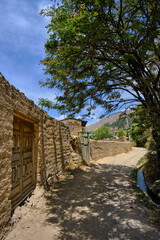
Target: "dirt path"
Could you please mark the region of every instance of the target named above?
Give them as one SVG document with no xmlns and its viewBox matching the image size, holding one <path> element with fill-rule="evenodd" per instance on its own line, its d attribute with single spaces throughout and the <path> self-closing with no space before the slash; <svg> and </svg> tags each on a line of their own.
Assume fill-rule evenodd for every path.
<svg viewBox="0 0 160 240">
<path fill-rule="evenodd" d="M 136 195 L 129 181 L 129 175 L 133 167 L 141 157 L 145 154 L 145 150 L 137 148 L 126 154 L 121 154 L 114 157 L 110 157 L 98 160 L 93 167 L 87 167 L 82 170 L 78 170 L 71 176 L 61 182 L 58 186 L 45 194 L 41 189 L 37 189 L 26 206 L 17 209 L 14 216 L 14 221 L 20 218 L 12 231 L 7 235 L 6 240 L 55 240 L 59 239 L 66 240 L 117 240 L 121 239 L 146 240 L 156 240 L 160 239 L 160 230 L 152 224 L 152 219 L 149 211 L 137 200 Z"/>
</svg>

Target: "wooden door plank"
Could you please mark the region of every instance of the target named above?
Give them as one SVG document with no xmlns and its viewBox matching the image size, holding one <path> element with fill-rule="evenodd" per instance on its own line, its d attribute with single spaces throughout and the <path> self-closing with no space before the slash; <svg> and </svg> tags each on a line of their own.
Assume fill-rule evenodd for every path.
<svg viewBox="0 0 160 240">
<path fill-rule="evenodd" d="M 13 128 L 13 143 L 12 164 L 12 189 L 11 194 L 12 210 L 25 199 L 28 195 L 34 188 L 34 179 L 33 164 L 33 160 L 34 144 L 33 146 L 34 138 L 34 127 L 33 123 L 29 123 L 17 117 L 14 117 Z"/>
</svg>

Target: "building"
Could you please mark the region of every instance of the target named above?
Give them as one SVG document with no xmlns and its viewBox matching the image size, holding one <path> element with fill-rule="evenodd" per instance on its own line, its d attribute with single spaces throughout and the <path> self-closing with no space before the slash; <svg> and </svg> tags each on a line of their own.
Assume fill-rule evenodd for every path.
<svg viewBox="0 0 160 240">
<path fill-rule="evenodd" d="M 3 230 L 10 220 L 11 212 L 32 193 L 37 184 L 41 186 L 47 187 L 56 177 L 62 173 L 65 167 L 69 165 L 70 161 L 77 161 L 79 157 L 73 150 L 71 143 L 70 129 L 65 124 L 51 117 L 43 110 L 34 104 L 34 102 L 30 100 L 21 92 L 13 86 L 0 74 L 0 240 L 3 235 Z"/>
<path fill-rule="evenodd" d="M 87 123 L 88 122 L 80 119 L 71 118 L 66 119 L 60 121 L 62 122 L 71 129 L 70 130 L 71 135 L 76 136 L 78 136 L 78 133 L 81 132 L 82 132 L 82 127 L 85 127 Z"/>
</svg>

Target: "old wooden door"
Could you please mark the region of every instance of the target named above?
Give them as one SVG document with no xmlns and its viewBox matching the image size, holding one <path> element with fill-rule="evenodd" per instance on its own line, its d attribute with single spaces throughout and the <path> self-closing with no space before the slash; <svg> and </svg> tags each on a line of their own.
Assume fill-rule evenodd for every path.
<svg viewBox="0 0 160 240">
<path fill-rule="evenodd" d="M 34 125 L 21 119 L 17 117 L 14 117 L 13 128 L 13 142 L 12 163 L 12 183 L 11 196 L 12 210 L 24 200 L 31 192 L 34 188 L 34 171 L 33 173 L 34 165 L 33 153 L 34 145 L 33 147 L 34 133 Z"/>
</svg>

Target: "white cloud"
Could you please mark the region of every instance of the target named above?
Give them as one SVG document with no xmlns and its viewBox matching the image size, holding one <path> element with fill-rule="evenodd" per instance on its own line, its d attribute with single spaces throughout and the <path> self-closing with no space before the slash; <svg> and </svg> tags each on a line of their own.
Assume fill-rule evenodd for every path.
<svg viewBox="0 0 160 240">
<path fill-rule="evenodd" d="M 61 115 L 55 119 L 59 120 L 63 120 L 67 117 L 64 115 Z"/>
<path fill-rule="evenodd" d="M 80 119 L 82 119 L 82 117 L 83 116 L 79 115 L 75 118 Z"/>
</svg>

